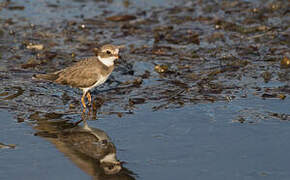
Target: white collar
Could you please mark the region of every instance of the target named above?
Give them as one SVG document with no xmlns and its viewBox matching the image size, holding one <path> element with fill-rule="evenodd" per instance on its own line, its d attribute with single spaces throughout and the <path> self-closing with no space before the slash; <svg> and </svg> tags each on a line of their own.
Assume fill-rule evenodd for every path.
<svg viewBox="0 0 290 180">
<path fill-rule="evenodd" d="M 106 58 L 102 58 L 99 56 L 98 55 L 98 59 L 105 65 L 109 67 L 110 66 L 114 65 L 114 61 L 116 58 L 117 57 L 112 57 L 114 56 Z"/>
</svg>

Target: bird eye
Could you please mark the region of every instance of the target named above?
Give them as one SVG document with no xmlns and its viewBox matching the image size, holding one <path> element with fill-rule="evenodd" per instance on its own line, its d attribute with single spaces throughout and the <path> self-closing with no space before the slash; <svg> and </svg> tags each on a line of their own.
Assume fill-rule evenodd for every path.
<svg viewBox="0 0 290 180">
<path fill-rule="evenodd" d="M 106 52 L 107 54 L 111 54 L 111 51 L 107 50 Z"/>
</svg>

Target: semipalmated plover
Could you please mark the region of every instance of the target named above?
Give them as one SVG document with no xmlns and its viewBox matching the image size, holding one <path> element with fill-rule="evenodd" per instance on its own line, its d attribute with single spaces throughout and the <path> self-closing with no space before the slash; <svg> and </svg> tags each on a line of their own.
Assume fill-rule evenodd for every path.
<svg viewBox="0 0 290 180">
<path fill-rule="evenodd" d="M 73 65 L 59 71 L 53 73 L 45 74 L 40 74 L 34 75 L 35 78 L 47 80 L 55 82 L 59 84 L 68 85 L 72 87 L 76 87 L 82 89 L 83 93 L 81 100 L 83 107 L 86 108 L 85 99 L 86 96 L 91 105 L 91 99 L 90 90 L 104 83 L 108 78 L 112 72 L 114 68 L 114 61 L 119 58 L 118 53 L 119 53 L 119 49 L 125 46 L 117 46 L 108 44 L 103 46 L 99 48 L 97 56 L 89 57 L 82 60 L 78 62 Z"/>
</svg>

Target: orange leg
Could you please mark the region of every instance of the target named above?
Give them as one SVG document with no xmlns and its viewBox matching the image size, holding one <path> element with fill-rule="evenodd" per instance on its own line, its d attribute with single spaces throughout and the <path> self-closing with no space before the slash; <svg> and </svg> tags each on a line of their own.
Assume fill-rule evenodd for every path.
<svg viewBox="0 0 290 180">
<path fill-rule="evenodd" d="M 82 96 L 81 101 L 84 109 L 86 109 L 85 99 L 84 99 L 86 94 L 84 93 Z"/>
<path fill-rule="evenodd" d="M 90 92 L 87 92 L 87 96 L 89 103 L 90 106 L 91 104 L 91 97 Z"/>
</svg>

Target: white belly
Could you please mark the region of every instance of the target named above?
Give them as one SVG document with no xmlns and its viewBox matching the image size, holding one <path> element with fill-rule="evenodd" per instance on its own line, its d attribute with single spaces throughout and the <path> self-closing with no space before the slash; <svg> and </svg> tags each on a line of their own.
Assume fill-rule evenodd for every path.
<svg viewBox="0 0 290 180">
<path fill-rule="evenodd" d="M 108 79 L 109 75 L 107 76 L 101 76 L 101 77 L 95 84 L 91 86 L 86 88 L 82 88 L 83 92 L 85 92 L 85 93 L 90 90 L 96 87 L 97 86 L 98 86 L 102 84 Z"/>
</svg>

